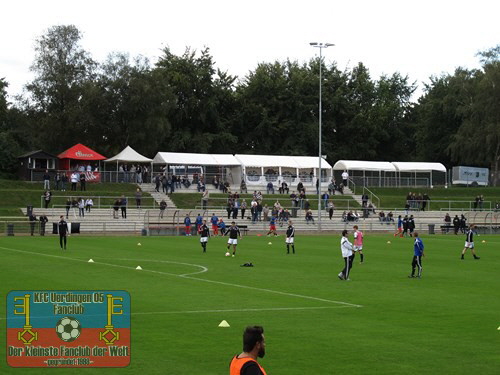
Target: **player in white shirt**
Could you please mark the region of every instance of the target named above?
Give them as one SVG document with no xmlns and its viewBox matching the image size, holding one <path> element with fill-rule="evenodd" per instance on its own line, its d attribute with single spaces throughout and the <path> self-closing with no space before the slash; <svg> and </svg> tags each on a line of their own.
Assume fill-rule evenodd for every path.
<svg viewBox="0 0 500 375">
<path fill-rule="evenodd" d="M 353 260 L 354 259 L 353 246 L 349 241 L 347 236 L 349 231 L 345 230 L 342 233 L 342 237 L 340 242 L 342 255 L 344 259 L 345 265 L 344 269 L 338 274 L 339 280 L 349 280 L 349 275 Z"/>
</svg>

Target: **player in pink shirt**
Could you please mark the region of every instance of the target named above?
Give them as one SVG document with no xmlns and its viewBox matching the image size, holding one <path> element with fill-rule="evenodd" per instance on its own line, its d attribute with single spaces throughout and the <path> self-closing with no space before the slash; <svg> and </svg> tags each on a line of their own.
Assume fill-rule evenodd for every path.
<svg viewBox="0 0 500 375">
<path fill-rule="evenodd" d="M 359 252 L 360 256 L 360 263 L 362 264 L 364 261 L 364 255 L 362 251 L 363 247 L 363 232 L 359 231 L 357 225 L 356 225 L 354 226 L 353 227 L 354 231 L 354 235 L 353 248 L 354 252 Z"/>
</svg>

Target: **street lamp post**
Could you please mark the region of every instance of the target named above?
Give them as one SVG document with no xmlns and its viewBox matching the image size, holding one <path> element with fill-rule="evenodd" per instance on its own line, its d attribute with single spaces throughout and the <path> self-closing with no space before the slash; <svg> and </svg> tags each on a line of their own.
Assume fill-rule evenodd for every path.
<svg viewBox="0 0 500 375">
<path fill-rule="evenodd" d="M 319 147 L 318 156 L 319 160 L 318 181 L 318 231 L 321 231 L 321 214 L 322 210 L 321 205 L 321 178 L 322 144 L 322 49 L 327 48 L 335 45 L 330 43 L 311 42 L 310 45 L 316 48 L 319 48 L 319 141 L 318 139 Z"/>
</svg>

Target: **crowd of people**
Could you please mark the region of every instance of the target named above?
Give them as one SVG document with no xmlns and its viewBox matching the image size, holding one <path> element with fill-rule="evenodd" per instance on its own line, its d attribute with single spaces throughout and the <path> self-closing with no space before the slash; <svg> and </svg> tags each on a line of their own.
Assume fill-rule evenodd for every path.
<svg viewBox="0 0 500 375">
<path fill-rule="evenodd" d="M 407 215 L 410 210 L 415 211 L 425 211 L 430 200 L 430 196 L 426 193 L 422 194 L 422 193 L 409 192 L 406 197 L 405 210 Z"/>
<path fill-rule="evenodd" d="M 150 174 L 149 168 L 145 165 L 135 164 L 130 165 L 126 164 L 121 164 L 118 168 L 118 181 L 121 183 L 129 183 L 129 182 L 141 184 L 143 183 L 149 182 Z"/>
</svg>

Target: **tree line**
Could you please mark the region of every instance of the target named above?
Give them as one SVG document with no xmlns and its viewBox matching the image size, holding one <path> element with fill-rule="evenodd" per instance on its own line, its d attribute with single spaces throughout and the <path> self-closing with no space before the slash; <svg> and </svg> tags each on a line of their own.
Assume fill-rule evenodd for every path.
<svg viewBox="0 0 500 375">
<path fill-rule="evenodd" d="M 478 54 L 482 68 L 470 70 L 458 67 L 454 73 L 433 77 L 416 103 L 412 98 L 417 86 L 399 73 L 372 78 L 368 68 L 361 62 L 352 68 L 340 70 L 335 63 L 328 64 L 316 58 L 304 63 L 291 60 L 261 63 L 244 77 L 239 78 L 217 68 L 208 48 L 198 51 L 187 48 L 182 55 L 174 55 L 168 47 L 163 49 L 157 62 L 153 64 L 143 57 L 131 58 L 125 53 L 111 53 L 105 62 L 97 62 L 80 45 L 82 34 L 74 25 L 53 26 L 35 41 L 35 57 L 31 68 L 35 78 L 26 84 L 24 92 L 11 103 L 7 97 L 8 80 L 0 78 L 0 169 L 5 173 L 13 173 L 17 164 L 17 157 L 24 152 L 40 149 L 56 154 L 80 141 L 106 156 L 112 156 L 128 145 L 151 158 L 158 151 L 300 155 L 318 155 L 318 80 L 320 64 L 322 69 L 322 150 L 331 164 L 340 159 L 443 162 L 448 168 L 454 165 L 472 165 L 492 168 L 495 185 L 498 180 L 500 147 L 500 45 Z"/>
</svg>

